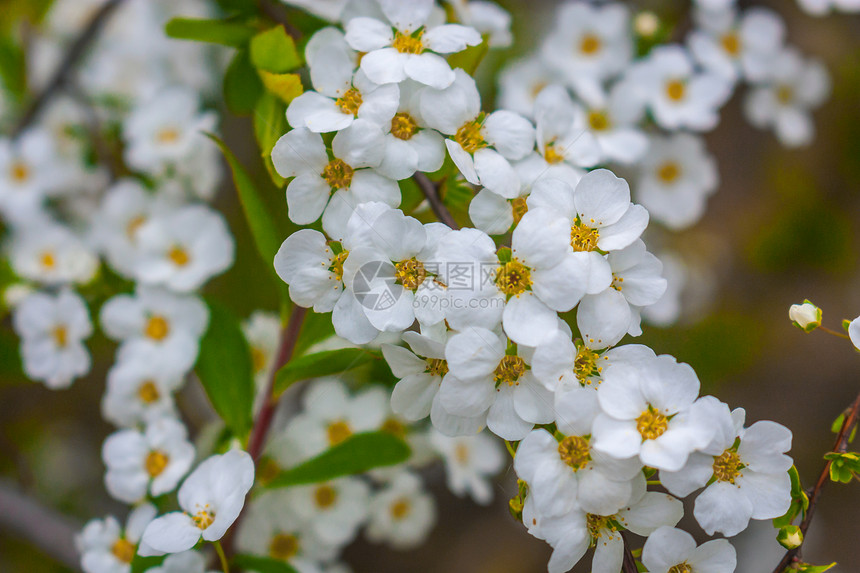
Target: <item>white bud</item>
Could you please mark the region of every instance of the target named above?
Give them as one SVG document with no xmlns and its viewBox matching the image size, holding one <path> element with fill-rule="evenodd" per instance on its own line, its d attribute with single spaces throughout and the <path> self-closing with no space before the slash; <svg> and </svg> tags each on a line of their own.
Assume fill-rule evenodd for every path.
<svg viewBox="0 0 860 573">
<path fill-rule="evenodd" d="M 789 318 L 800 328 L 806 332 L 810 332 L 821 325 L 822 310 L 807 300 L 802 304 L 795 304 L 790 306 L 789 313 Z"/>
<path fill-rule="evenodd" d="M 634 29 L 638 35 L 647 38 L 651 37 L 659 31 L 660 21 L 655 13 L 648 11 L 643 11 L 636 15 L 634 22 Z"/>
<path fill-rule="evenodd" d="M 17 283 L 8 286 L 3 293 L 3 301 L 8 308 L 14 308 L 35 290 L 32 287 L 23 283 Z"/>
</svg>

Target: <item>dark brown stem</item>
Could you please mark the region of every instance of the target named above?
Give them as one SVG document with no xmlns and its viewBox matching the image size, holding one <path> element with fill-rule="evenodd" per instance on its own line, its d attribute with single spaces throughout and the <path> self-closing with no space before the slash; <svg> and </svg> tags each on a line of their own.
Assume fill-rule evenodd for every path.
<svg viewBox="0 0 860 573">
<path fill-rule="evenodd" d="M 63 86 L 92 43 L 98 36 L 102 28 L 110 16 L 123 0 L 108 0 L 95 14 L 81 33 L 70 46 L 64 58 L 57 67 L 53 75 L 12 130 L 12 137 L 17 137 L 36 119 L 43 108 Z"/>
<path fill-rule="evenodd" d="M 260 12 L 270 19 L 282 25 L 290 36 L 295 40 L 300 39 L 302 35 L 300 30 L 296 28 L 289 22 L 282 6 L 273 4 L 265 0 L 258 0 L 257 4 Z"/>
<path fill-rule="evenodd" d="M 638 573 L 638 569 L 636 564 L 636 560 L 632 553 L 627 536 L 622 533 L 622 537 L 624 545 L 623 573 Z"/>
<path fill-rule="evenodd" d="M 79 556 L 74 543 L 74 536 L 80 528 L 79 524 L 43 505 L 4 480 L 0 480 L 0 529 L 31 544 L 42 552 L 74 571 L 80 571 Z"/>
<path fill-rule="evenodd" d="M 860 395 L 858 395 L 848 410 L 835 442 L 833 452 L 842 453 L 846 452 L 853 427 L 857 424 L 860 413 Z M 814 487 L 809 494 L 809 504 L 805 515 L 800 525 L 801 534 L 805 537 L 811 521 L 822 490 L 828 481 L 832 461 L 827 459 Z M 796 560 L 802 547 L 802 545 L 787 552 L 772 573 L 781 573 Z"/>
<path fill-rule="evenodd" d="M 442 201 L 439 195 L 437 186 L 424 174 L 420 172 L 416 172 L 412 177 L 426 198 L 432 210 L 440 221 L 455 230 L 460 228 L 449 211 Z"/>
<path fill-rule="evenodd" d="M 256 419 L 250 435 L 247 451 L 255 461 L 260 458 L 277 404 L 277 399 L 273 396 L 277 371 L 290 360 L 295 348 L 307 309 L 299 306 L 294 306 L 287 325 L 282 330 L 278 354 L 267 383 L 265 400 Z"/>
</svg>

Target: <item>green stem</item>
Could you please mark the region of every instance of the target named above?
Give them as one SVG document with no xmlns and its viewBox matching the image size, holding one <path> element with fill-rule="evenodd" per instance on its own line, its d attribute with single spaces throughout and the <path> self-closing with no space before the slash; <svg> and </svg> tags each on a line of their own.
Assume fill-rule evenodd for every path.
<svg viewBox="0 0 860 573">
<path fill-rule="evenodd" d="M 849 339 L 851 338 L 847 335 L 833 330 L 823 326 L 819 326 L 818 329 L 826 333 L 845 339 Z"/>
<path fill-rule="evenodd" d="M 229 565 L 225 553 L 219 539 L 212 543 L 213 544 L 220 560 L 223 572 L 224 573 L 229 573 Z"/>
<path fill-rule="evenodd" d="M 504 441 L 505 445 L 508 451 L 512 458 L 512 459 L 515 458 L 516 453 L 512 446 L 512 445 L 509 441 L 505 440 Z"/>
</svg>

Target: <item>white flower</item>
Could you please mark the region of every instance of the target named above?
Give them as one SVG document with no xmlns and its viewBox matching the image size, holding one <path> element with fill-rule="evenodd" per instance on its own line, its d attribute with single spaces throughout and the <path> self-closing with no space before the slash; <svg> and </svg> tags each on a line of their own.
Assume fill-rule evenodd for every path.
<svg viewBox="0 0 860 573">
<path fill-rule="evenodd" d="M 814 136 L 814 126 L 809 112 L 819 107 L 828 97 L 831 89 L 829 76 L 826 69 L 819 61 L 805 58 L 792 48 L 786 48 L 771 60 L 766 81 L 751 91 L 744 102 L 744 109 L 747 119 L 756 127 L 773 129 L 782 144 L 789 147 L 808 145 Z"/>
<path fill-rule="evenodd" d="M 712 72 L 697 72 L 689 55 L 683 47 L 676 45 L 665 45 L 654 48 L 646 59 L 630 70 L 628 79 L 648 105 L 659 125 L 670 130 L 685 128 L 698 131 L 706 131 L 715 127 L 719 120 L 718 110 L 731 96 L 732 86 L 729 81 Z"/>
<path fill-rule="evenodd" d="M 349 254 L 337 241 L 328 241 L 323 233 L 310 229 L 300 229 L 285 239 L 274 259 L 275 269 L 281 279 L 289 285 L 290 298 L 299 305 L 305 307 L 313 307 L 316 312 L 329 312 L 333 310 L 343 291 L 343 265 Z"/>
<path fill-rule="evenodd" d="M 758 7 L 747 10 L 739 19 L 735 10 L 716 12 L 704 10 L 697 13 L 698 28 L 691 33 L 688 39 L 689 46 L 693 56 L 703 67 L 720 75 L 733 82 L 741 77 L 749 81 L 756 82 L 765 77 L 773 58 L 784 43 L 785 26 L 781 18 L 775 13 L 767 9 Z"/>
<path fill-rule="evenodd" d="M 392 390 L 391 407 L 394 413 L 410 421 L 417 421 L 430 415 L 431 409 L 438 401 L 438 390 L 449 369 L 444 354 L 445 345 L 452 332 L 448 331 L 443 322 L 436 325 L 421 325 L 420 333 L 411 331 L 404 332 L 402 337 L 412 350 L 384 343 L 381 348 L 384 357 L 394 375 L 400 379 Z"/>
<path fill-rule="evenodd" d="M 153 498 L 172 491 L 190 468 L 195 456 L 195 449 L 187 439 L 187 431 L 183 423 L 171 418 L 160 418 L 149 423 L 144 432 L 132 429 L 121 430 L 109 436 L 104 443 L 101 456 L 107 467 L 105 482 L 108 491 L 114 498 L 127 503 L 135 503 L 146 497 L 148 492 Z"/>
<path fill-rule="evenodd" d="M 534 112 L 538 149 L 548 165 L 557 165 L 563 162 L 571 164 L 576 167 L 594 167 L 602 158 L 601 149 L 594 135 L 582 121 L 584 115 L 573 101 L 565 88 L 557 84 L 544 89 L 536 99 Z M 565 180 L 578 178 L 578 174 L 573 170 L 572 176 L 565 173 L 552 173 L 554 177 Z"/>
<path fill-rule="evenodd" d="M 62 185 L 62 174 L 52 137 L 47 131 L 38 128 L 34 128 L 22 133 L 16 141 L 0 137 L 0 208 L 5 218 L 19 224 L 27 224 L 41 206 L 46 196 Z"/>
<path fill-rule="evenodd" d="M 205 143 L 201 132 L 214 130 L 217 116 L 212 112 L 199 113 L 199 99 L 196 93 L 184 88 L 173 88 L 163 91 L 134 109 L 124 121 L 123 134 L 126 142 L 125 159 L 131 167 L 155 175 L 162 175 L 168 167 L 180 163 L 192 153 L 195 147 Z"/>
<path fill-rule="evenodd" d="M 668 137 L 652 136 L 650 149 L 640 163 L 635 196 L 653 218 L 674 230 L 681 230 L 697 222 L 704 213 L 708 197 L 716 191 L 719 179 L 715 159 L 707 152 L 703 138 L 687 133 L 679 133 Z"/>
<path fill-rule="evenodd" d="M 192 548 L 202 537 L 206 541 L 218 541 L 241 513 L 245 497 L 254 482 L 254 462 L 248 454 L 241 450 L 232 450 L 222 455 L 215 455 L 202 462 L 183 483 L 178 492 L 178 500 L 182 511 L 165 514 L 152 521 L 144 531 L 138 553 L 143 556 L 182 552 Z"/>
<path fill-rule="evenodd" d="M 860 1 L 856 0 L 797 0 L 803 10 L 815 16 L 821 16 L 826 14 L 832 10 L 838 10 L 846 12 L 856 12 L 860 11 Z"/>
<path fill-rule="evenodd" d="M 851 341 L 854 345 L 856 349 L 860 350 L 860 317 L 857 317 L 849 323 L 848 331 L 849 337 Z"/>
<path fill-rule="evenodd" d="M 187 292 L 198 289 L 210 278 L 226 270 L 233 264 L 235 245 L 224 217 L 218 212 L 205 205 L 199 204 L 182 207 L 172 212 L 149 218 L 137 231 L 136 239 L 139 249 L 139 255 L 135 265 L 134 274 L 140 282 L 153 285 L 162 285 L 174 290 Z"/>
<path fill-rule="evenodd" d="M 822 310 L 807 300 L 802 304 L 794 304 L 789 307 L 789 319 L 793 321 L 796 325 L 806 332 L 810 332 L 820 326 L 822 318 Z M 849 334 L 851 331 L 851 327 L 849 324 Z"/>
<path fill-rule="evenodd" d="M 294 512 L 306 521 L 308 529 L 313 530 L 315 536 L 327 544 L 335 546 L 343 546 L 351 542 L 357 534 L 358 529 L 367 518 L 370 490 L 366 483 L 354 477 L 345 477 L 339 479 L 307 486 L 296 487 L 289 490 L 292 494 L 290 506 Z"/>
<path fill-rule="evenodd" d="M 159 359 L 158 352 L 152 349 L 145 349 L 124 357 L 109 370 L 107 377 L 107 389 L 102 400 L 102 414 L 109 421 L 120 427 L 132 427 L 142 423 L 148 423 L 161 417 L 174 415 L 175 409 L 172 394 L 184 384 L 184 372 L 172 369 Z"/>
<path fill-rule="evenodd" d="M 648 137 L 637 127 L 642 118 L 643 108 L 639 99 L 631 96 L 631 86 L 626 82 L 620 81 L 613 84 L 608 90 L 598 89 L 583 91 L 579 94 L 583 101 L 583 105 L 574 108 L 578 116 L 575 120 L 576 125 L 588 129 L 597 141 L 600 152 L 600 162 L 613 161 L 623 164 L 630 164 L 638 161 L 649 147 Z"/>
<path fill-rule="evenodd" d="M 236 544 L 239 551 L 269 558 L 289 563 L 301 573 L 319 573 L 317 562 L 321 560 L 327 561 L 334 558 L 338 548 L 317 538 L 314 529 L 293 510 L 291 490 L 282 489 L 264 491 L 250 503 L 237 535 Z"/>
<path fill-rule="evenodd" d="M 357 54 L 347 45 L 342 32 L 330 28 L 325 30 L 317 41 L 319 45 L 309 48 L 313 57 L 310 61 L 312 82 L 316 91 L 309 90 L 293 100 L 287 109 L 287 119 L 292 127 L 306 127 L 313 132 L 330 132 L 345 129 L 357 118 L 367 119 L 381 126 L 389 122 L 396 112 L 400 99 L 400 93 L 397 85 L 378 85 L 370 81 L 364 72 L 353 73 L 358 61 Z"/>
<path fill-rule="evenodd" d="M 405 550 L 421 544 L 436 521 L 436 509 L 433 497 L 423 490 L 420 479 L 412 473 L 403 472 L 392 480 L 386 487 L 375 494 L 371 500 L 369 521 L 366 531 L 367 538 L 373 542 L 386 542 L 396 549 Z"/>
<path fill-rule="evenodd" d="M 650 324 L 663 327 L 671 326 L 680 319 L 682 311 L 682 306 L 688 305 L 685 295 L 693 277 L 693 269 L 689 268 L 683 259 L 674 252 L 661 252 L 658 257 L 663 265 L 662 275 L 667 281 L 666 291 L 656 302 L 641 309 L 641 316 Z"/>
<path fill-rule="evenodd" d="M 677 471 L 660 471 L 661 482 L 673 494 L 687 496 L 701 487 L 706 487 L 696 499 L 693 515 L 710 536 L 717 530 L 730 538 L 747 528 L 750 519 L 772 519 L 785 514 L 791 504 L 791 482 L 787 472 L 792 465 L 792 459 L 783 453 L 791 448 L 792 434 L 786 427 L 771 421 L 759 421 L 744 430 L 744 412 L 741 408 L 730 415 L 727 406 L 710 397 L 701 399 L 712 413 L 710 417 L 716 429 L 712 442 L 698 452 L 692 454 L 684 467 Z"/>
<path fill-rule="evenodd" d="M 734 573 L 737 562 L 736 551 L 726 539 L 712 540 L 697 547 L 694 539 L 689 533 L 665 525 L 653 532 L 648 538 L 642 551 L 642 562 L 650 573 L 668 573 L 685 570 L 694 573 Z"/>
<path fill-rule="evenodd" d="M 648 361 L 642 361 L 635 364 L 615 364 L 605 370 L 604 379 L 597 392 L 602 412 L 595 420 L 593 430 L 594 449 L 618 458 L 626 458 L 638 455 L 643 464 L 668 471 L 677 471 L 685 464 L 690 453 L 707 445 L 714 435 L 710 412 L 699 403 L 694 407 L 699 388 L 698 377 L 689 365 L 676 362 L 672 356 L 662 355 Z"/>
<path fill-rule="evenodd" d="M 136 552 L 136 548 L 146 526 L 156 516 L 157 511 L 154 505 L 147 503 L 137 507 L 130 512 L 125 528 L 122 528 L 115 518 L 110 516 L 102 520 L 91 520 L 75 538 L 75 545 L 81 555 L 81 568 L 87 573 L 130 573 L 131 564 Z"/>
<path fill-rule="evenodd" d="M 587 345 L 593 348 L 600 348 L 616 344 L 627 333 L 636 336 L 642 335 L 640 308 L 655 303 L 663 295 L 667 288 L 667 281 L 661 276 L 662 264 L 653 254 L 646 251 L 644 242 L 638 239 L 633 244 L 621 250 L 610 252 L 607 257 L 612 273 L 612 285 L 600 293 L 583 297 L 577 312 L 577 325 Z"/>
<path fill-rule="evenodd" d="M 627 66 L 633 54 L 629 12 L 626 6 L 616 3 L 597 6 L 575 2 L 568 2 L 559 9 L 556 15 L 555 27 L 542 43 L 541 54 L 546 62 L 563 74 L 567 80 L 575 85 L 589 84 L 594 85 L 617 74 Z"/>
<path fill-rule="evenodd" d="M 500 110 L 487 115 L 480 111 L 480 96 L 474 80 L 460 68 L 454 71 L 455 79 L 446 89 L 427 89 L 422 92 L 420 103 L 421 114 L 429 126 L 451 137 L 445 142 L 451 158 L 465 178 L 472 184 L 479 184 L 504 197 L 511 198 L 518 196 L 520 191 L 520 181 L 509 161 L 523 159 L 534 147 L 534 128 L 528 120 L 510 111 Z"/>
<path fill-rule="evenodd" d="M 473 28 L 483 35 L 488 35 L 488 43 L 490 47 L 502 48 L 510 46 L 513 40 L 511 32 L 511 14 L 494 2 L 479 0 L 447 0 L 454 9 L 458 19 L 464 24 Z"/>
<path fill-rule="evenodd" d="M 92 280 L 98 270 L 99 260 L 93 251 L 70 229 L 58 223 L 33 220 L 29 226 L 18 233 L 14 234 L 10 247 L 10 261 L 15 272 L 23 278 L 49 285 L 58 285 L 72 283 L 85 284 Z"/>
<path fill-rule="evenodd" d="M 546 65 L 543 59 L 537 56 L 530 56 L 513 61 L 506 65 L 499 74 L 499 85 L 498 104 L 501 109 L 508 109 L 525 117 L 532 118 L 535 101 L 542 90 L 560 80 L 557 73 Z"/>
<path fill-rule="evenodd" d="M 461 497 L 468 495 L 477 502 L 484 505 L 489 504 L 493 497 L 491 478 L 503 469 L 505 461 L 505 453 L 498 440 L 483 432 L 473 436 L 448 437 L 434 430 L 431 434 L 431 442 L 434 448 L 444 456 L 448 487 L 452 492 Z"/>
<path fill-rule="evenodd" d="M 208 326 L 208 308 L 197 296 L 176 294 L 161 289 L 139 286 L 134 295 L 118 295 L 107 301 L 101 309 L 100 321 L 105 334 L 113 339 L 123 341 L 119 353 L 119 360 L 150 348 L 158 352 L 166 367 L 184 372 L 190 369 L 195 362 L 199 349 L 199 341 Z"/>
<path fill-rule="evenodd" d="M 242 325 L 242 329 L 250 349 L 255 383 L 258 390 L 257 402 L 258 406 L 264 398 L 259 392 L 264 391 L 267 381 L 275 362 L 280 340 L 281 330 L 281 321 L 276 313 L 261 311 L 255 311 Z"/>
<path fill-rule="evenodd" d="M 196 551 L 184 551 L 167 557 L 160 566 L 148 569 L 146 573 L 204 573 L 207 561 L 203 554 Z M 213 570 L 208 573 L 216 573 Z"/>
<path fill-rule="evenodd" d="M 361 60 L 361 68 L 374 83 L 381 84 L 398 83 L 408 78 L 438 89 L 447 88 L 454 80 L 454 74 L 446 60 L 439 55 L 459 52 L 470 46 L 479 45 L 482 41 L 480 33 L 470 27 L 454 24 L 436 26 L 426 25 L 435 4 L 432 0 L 378 0 L 389 23 L 363 17 L 351 19 L 346 26 L 346 40 L 353 49 L 365 53 Z"/>
<path fill-rule="evenodd" d="M 683 517 L 683 504 L 671 496 L 655 492 L 646 492 L 644 476 L 634 480 L 634 492 L 625 507 L 612 515 L 589 514 L 578 508 L 558 516 L 549 517 L 540 514 L 531 496 L 526 499 L 523 514 L 523 522 L 531 535 L 547 541 L 554 549 L 548 564 L 548 573 L 564 573 L 570 570 L 583 556 L 590 546 L 595 546 L 592 568 L 593 573 L 615 573 L 622 568 L 624 545 L 619 528 L 628 530 L 638 535 L 647 536 L 662 526 L 674 526 Z"/>
<path fill-rule="evenodd" d="M 31 294 L 16 307 L 13 318 L 14 329 L 22 339 L 21 350 L 24 370 L 29 378 L 42 381 L 51 389 L 67 388 L 75 378 L 85 375 L 90 370 L 91 362 L 90 355 L 82 342 L 92 334 L 92 326 L 85 302 L 75 293 L 64 288 L 55 296 L 39 292 Z"/>
<path fill-rule="evenodd" d="M 530 352 L 520 346 L 515 353 L 507 354 L 508 342 L 506 338 L 484 328 L 470 327 L 449 338 L 444 352 L 450 370 L 443 380 L 439 391 L 441 403 L 448 412 L 464 417 L 486 416 L 486 424 L 492 432 L 506 440 L 519 440 L 525 437 L 535 424 L 548 423 L 554 419 L 552 394 L 535 379 L 528 366 Z M 444 432 L 446 428 L 437 428 Z"/>
<path fill-rule="evenodd" d="M 310 224 L 323 215 L 323 227 L 327 235 L 340 238 L 353 211 L 358 204 L 370 201 L 379 201 L 395 207 L 399 205 L 401 196 L 396 182 L 382 176 L 373 169 L 381 164 L 385 153 L 384 134 L 379 126 L 367 120 L 357 119 L 347 128 L 337 133 L 331 145 L 333 158 L 329 159 L 322 137 L 304 128 L 293 129 L 279 139 L 272 151 L 272 159 L 279 174 L 284 177 L 295 177 L 287 186 L 287 200 L 290 219 L 297 224 Z"/>
<path fill-rule="evenodd" d="M 381 387 L 373 387 L 351 396 L 343 383 L 335 379 L 319 379 L 307 390 L 302 399 L 303 411 L 292 419 L 286 430 L 286 434 L 297 448 L 300 459 L 310 458 L 358 433 L 377 430 L 382 426 L 387 410 L 388 395 Z"/>
</svg>

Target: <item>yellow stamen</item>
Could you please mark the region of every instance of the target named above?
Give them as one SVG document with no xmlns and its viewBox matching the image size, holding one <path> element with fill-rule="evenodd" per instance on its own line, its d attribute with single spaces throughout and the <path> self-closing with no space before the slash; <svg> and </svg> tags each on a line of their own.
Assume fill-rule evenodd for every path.
<svg viewBox="0 0 860 573">
<path fill-rule="evenodd" d="M 407 113 L 398 113 L 392 118 L 391 125 L 391 134 L 397 138 L 403 140 L 410 140 L 418 130 L 418 126 L 415 120 Z"/>
<path fill-rule="evenodd" d="M 44 251 L 39 258 L 40 265 L 44 268 L 49 270 L 55 268 L 56 264 L 56 259 L 52 251 Z"/>
<path fill-rule="evenodd" d="M 383 423 L 380 429 L 382 431 L 390 434 L 396 437 L 403 438 L 406 436 L 407 430 L 406 426 L 398 420 L 392 417 L 386 419 Z"/>
<path fill-rule="evenodd" d="M 167 319 L 159 315 L 153 315 L 148 320 L 144 331 L 146 336 L 156 341 L 160 341 L 166 338 L 170 331 L 169 323 Z"/>
<path fill-rule="evenodd" d="M 340 98 L 336 100 L 336 105 L 345 113 L 356 115 L 363 102 L 361 92 L 354 88 L 350 88 Z"/>
<path fill-rule="evenodd" d="M 591 110 L 588 115 L 588 123 L 592 130 L 597 131 L 602 131 L 607 130 L 610 126 L 609 118 L 605 111 L 601 110 Z"/>
<path fill-rule="evenodd" d="M 331 506 L 337 501 L 337 491 L 329 485 L 322 485 L 315 488 L 314 493 L 314 499 L 317 506 L 323 509 L 329 508 Z"/>
<path fill-rule="evenodd" d="M 298 539 L 292 534 L 279 533 L 274 536 L 271 541 L 269 547 L 269 556 L 275 559 L 283 561 L 288 561 L 298 553 L 300 547 Z"/>
<path fill-rule="evenodd" d="M 144 466 L 150 477 L 154 478 L 161 474 L 166 468 L 169 462 L 169 457 L 164 453 L 160 451 L 150 451 L 146 458 Z"/>
<path fill-rule="evenodd" d="M 501 264 L 496 271 L 495 281 L 498 288 L 507 295 L 518 295 L 525 291 L 532 283 L 530 275 L 530 269 L 516 259 L 511 260 L 511 261 Z"/>
<path fill-rule="evenodd" d="M 776 91 L 776 98 L 778 102 L 784 105 L 787 105 L 791 103 L 794 97 L 794 92 L 793 88 L 787 85 L 779 85 Z"/>
<path fill-rule="evenodd" d="M 741 48 L 741 41 L 736 32 L 730 32 L 730 33 L 723 35 L 721 39 L 721 44 L 724 50 L 733 57 L 739 55 Z"/>
<path fill-rule="evenodd" d="M 494 372 L 494 379 L 497 387 L 505 382 L 510 386 L 519 385 L 518 379 L 525 374 L 526 368 L 525 362 L 521 357 L 514 355 L 505 355 L 499 363 Z"/>
<path fill-rule="evenodd" d="M 527 213 L 528 209 L 527 201 L 526 197 L 519 197 L 511 200 L 511 206 L 514 222 L 515 225 L 519 223 L 523 216 Z"/>
<path fill-rule="evenodd" d="M 420 32 L 414 36 L 402 34 L 399 30 L 395 35 L 392 45 L 398 52 L 409 54 L 421 54 L 425 50 L 421 39 L 422 32 Z"/>
<path fill-rule="evenodd" d="M 577 354 L 574 361 L 574 372 L 577 379 L 581 385 L 586 385 L 591 384 L 589 378 L 599 374 L 600 369 L 597 365 L 600 356 L 594 351 L 583 345 L 577 349 Z"/>
<path fill-rule="evenodd" d="M 590 449 L 588 440 L 579 436 L 567 436 L 558 444 L 558 452 L 561 460 L 569 466 L 575 471 L 583 469 L 591 459 L 590 456 Z"/>
<path fill-rule="evenodd" d="M 331 264 L 328 269 L 335 275 L 334 279 L 338 282 L 342 281 L 344 272 L 343 267 L 344 263 L 348 256 L 349 251 L 344 250 L 339 253 L 331 259 Z"/>
<path fill-rule="evenodd" d="M 657 176 L 663 183 L 670 184 L 676 181 L 681 176 L 681 169 L 677 162 L 671 161 L 666 161 L 659 166 L 657 172 Z"/>
<path fill-rule="evenodd" d="M 414 291 L 422 284 L 427 275 L 424 264 L 414 258 L 399 262 L 395 264 L 395 279 L 407 289 Z"/>
<path fill-rule="evenodd" d="M 176 265 L 180 267 L 187 265 L 190 261 L 190 256 L 186 250 L 182 247 L 177 245 L 172 247 L 168 253 L 168 258 Z"/>
<path fill-rule="evenodd" d="M 330 423 L 327 429 L 327 434 L 329 445 L 333 446 L 342 442 L 352 435 L 352 431 L 349 424 L 341 420 Z"/>
<path fill-rule="evenodd" d="M 434 376 L 445 376 L 448 371 L 448 367 L 446 359 L 431 358 L 425 359 L 426 365 L 425 372 L 429 373 Z"/>
<path fill-rule="evenodd" d="M 593 55 L 599 51 L 602 47 L 601 39 L 596 35 L 588 33 L 583 36 L 580 42 L 579 50 L 582 54 L 589 55 Z"/>
<path fill-rule="evenodd" d="M 57 347 L 61 348 L 65 348 L 68 343 L 68 332 L 66 326 L 60 325 L 55 327 L 52 331 L 52 335 L 55 343 Z"/>
<path fill-rule="evenodd" d="M 479 149 L 485 147 L 487 144 L 481 132 L 481 125 L 478 121 L 474 120 L 464 124 L 459 128 L 454 136 L 454 141 L 461 145 L 464 150 L 469 153 L 473 153 Z"/>
<path fill-rule="evenodd" d="M 197 512 L 192 518 L 193 521 L 198 528 L 202 530 L 206 529 L 214 522 L 215 518 L 215 513 L 204 509 Z"/>
<path fill-rule="evenodd" d="M 564 160 L 565 156 L 561 153 L 556 150 L 554 141 L 546 145 L 544 149 L 544 157 L 548 164 L 556 164 Z"/>
<path fill-rule="evenodd" d="M 129 220 L 126 226 L 126 235 L 130 241 L 134 241 L 136 234 L 138 230 L 146 221 L 146 217 L 142 215 L 139 215 Z"/>
<path fill-rule="evenodd" d="M 575 251 L 584 252 L 594 251 L 597 247 L 599 239 L 599 229 L 586 226 L 580 221 L 576 221 L 571 227 L 571 246 Z"/>
<path fill-rule="evenodd" d="M 111 546 L 111 552 L 121 563 L 131 563 L 136 552 L 135 546 L 126 539 L 120 538 Z"/>
<path fill-rule="evenodd" d="M 9 175 L 13 182 L 20 184 L 25 182 L 31 177 L 31 171 L 29 166 L 22 161 L 13 161 L 9 169 Z"/>
<path fill-rule="evenodd" d="M 667 573 L 693 573 L 693 569 L 687 562 L 683 562 L 683 563 L 675 565 L 669 569 Z"/>
<path fill-rule="evenodd" d="M 155 383 L 151 380 L 147 380 L 142 383 L 138 389 L 137 395 L 140 400 L 146 404 L 151 404 L 156 402 L 160 397 L 160 393 Z"/>
<path fill-rule="evenodd" d="M 680 80 L 671 80 L 666 83 L 665 88 L 667 97 L 672 100 L 677 102 L 682 100 L 685 96 L 686 92 L 686 86 L 684 82 Z"/>
<path fill-rule="evenodd" d="M 733 484 L 743 466 L 741 463 L 739 455 L 735 452 L 727 449 L 723 454 L 714 458 L 713 469 L 714 475 L 718 481 L 725 481 Z"/>
<path fill-rule="evenodd" d="M 460 443 L 455 447 L 454 456 L 455 460 L 462 465 L 466 465 L 469 460 L 470 456 L 470 449 L 464 443 Z"/>
<path fill-rule="evenodd" d="M 163 128 L 157 132 L 156 136 L 156 140 L 160 143 L 165 144 L 171 144 L 176 142 L 179 140 L 180 134 L 178 130 L 169 126 L 168 128 Z"/>
<path fill-rule="evenodd" d="M 353 168 L 340 159 L 334 159 L 327 164 L 323 171 L 322 176 L 332 189 L 342 189 L 350 186 L 354 172 Z"/>
<path fill-rule="evenodd" d="M 396 520 L 400 520 L 406 517 L 410 513 L 412 508 L 410 503 L 408 499 L 403 498 L 396 501 L 390 508 L 390 512 L 392 517 Z"/>
<path fill-rule="evenodd" d="M 637 425 L 637 429 L 642 437 L 643 441 L 658 438 L 668 429 L 668 418 L 649 405 L 648 409 L 636 418 Z"/>
</svg>

